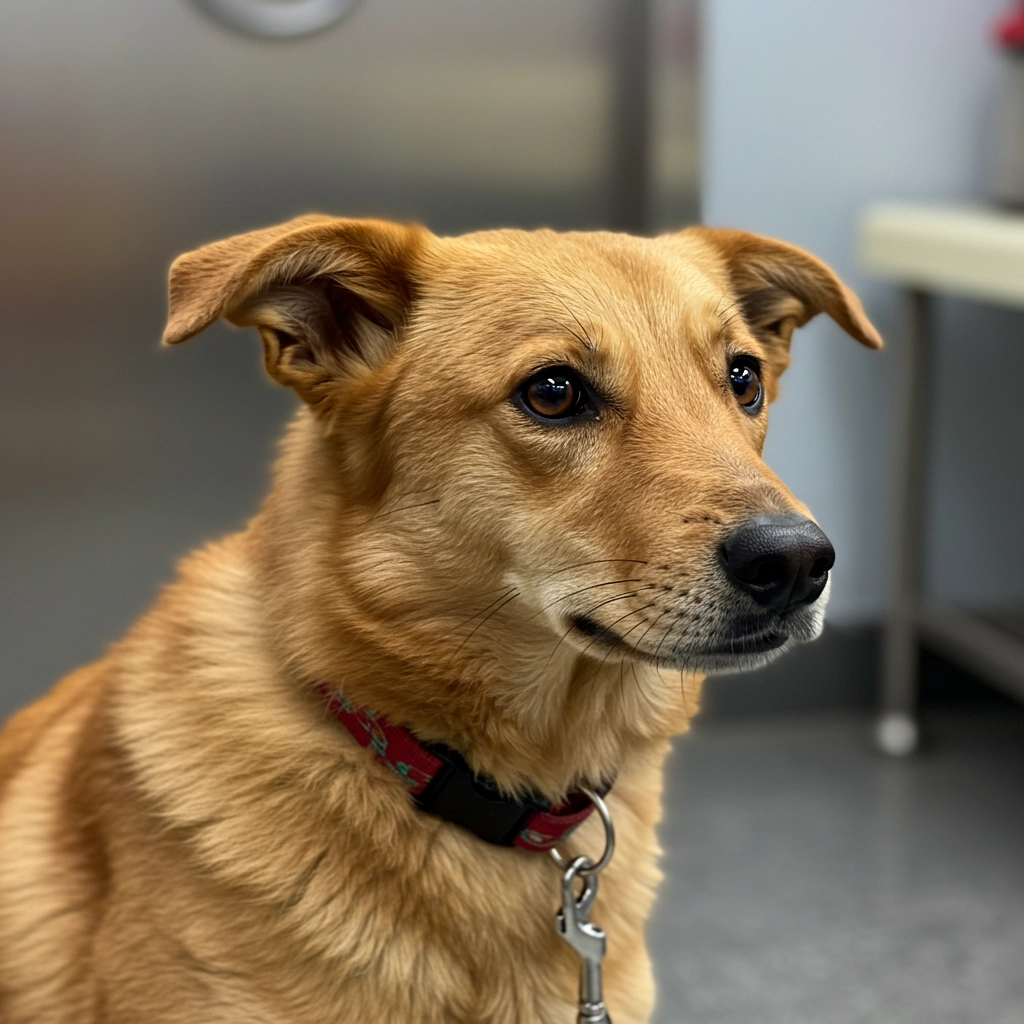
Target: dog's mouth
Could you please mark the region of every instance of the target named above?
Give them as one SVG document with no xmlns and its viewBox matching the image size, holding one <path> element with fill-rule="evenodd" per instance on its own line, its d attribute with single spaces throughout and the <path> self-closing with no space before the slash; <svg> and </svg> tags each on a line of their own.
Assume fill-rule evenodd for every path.
<svg viewBox="0 0 1024 1024">
<path fill-rule="evenodd" d="M 614 630 L 605 626 L 586 616 L 578 616 L 572 622 L 573 628 L 589 638 L 594 643 L 610 647 L 616 647 L 624 644 L 624 637 Z"/>
<path fill-rule="evenodd" d="M 710 671 L 719 671 L 749 667 L 787 645 L 793 637 L 778 623 L 757 625 L 741 620 L 711 640 L 692 647 L 678 644 L 660 645 L 656 651 L 645 650 L 639 643 L 635 644 L 612 628 L 607 627 L 586 616 L 578 616 L 571 622 L 574 629 L 588 638 L 590 644 L 600 646 L 609 651 L 617 649 L 624 657 L 632 657 L 658 666 Z"/>
<path fill-rule="evenodd" d="M 762 654 L 776 650 L 788 642 L 790 635 L 777 628 L 770 628 L 762 631 L 731 636 L 715 645 L 694 653 L 695 658 L 701 655 L 722 656 L 738 655 L 737 656 Z"/>
</svg>

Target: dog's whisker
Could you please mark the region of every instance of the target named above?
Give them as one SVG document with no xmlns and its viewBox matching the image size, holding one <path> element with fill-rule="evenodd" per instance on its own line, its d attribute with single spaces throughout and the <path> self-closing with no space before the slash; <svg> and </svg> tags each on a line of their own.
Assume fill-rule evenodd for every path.
<svg viewBox="0 0 1024 1024">
<path fill-rule="evenodd" d="M 564 299 L 559 299 L 569 314 L 578 326 L 583 335 L 583 344 L 591 351 L 595 350 L 596 346 L 583 324 L 578 317 L 569 306 Z"/>
<path fill-rule="evenodd" d="M 588 679 L 588 682 L 596 679 L 599 675 L 611 654 L 622 644 L 624 644 L 626 638 L 633 630 L 638 628 L 643 625 L 645 620 L 643 620 L 631 627 L 616 640 L 609 648 L 601 661 L 595 670 Z M 654 607 L 653 603 L 645 607 Z M 590 644 L 588 644 L 586 649 L 589 649 Z M 627 617 L 629 613 L 621 618 Z M 639 609 L 640 612 L 646 609 Z"/>
<path fill-rule="evenodd" d="M 676 625 L 678 620 L 673 620 L 665 629 L 662 636 L 655 650 L 654 658 L 656 665 L 659 665 L 660 651 L 664 642 L 673 631 Z"/>
<path fill-rule="evenodd" d="M 715 316 L 723 320 L 731 310 L 739 305 L 739 300 L 737 299 L 720 312 L 719 311 L 718 307 L 716 307 Z M 724 295 L 720 298 L 718 306 L 720 307 L 722 302 L 730 296 Z"/>
<path fill-rule="evenodd" d="M 521 594 L 517 591 L 500 603 L 489 612 L 481 622 L 477 624 L 474 628 L 464 639 L 452 654 L 449 663 L 459 654 L 469 641 L 482 627 L 492 617 L 510 602 L 519 598 Z"/>
<path fill-rule="evenodd" d="M 646 637 L 654 627 L 664 616 L 673 612 L 673 609 L 665 609 L 653 620 L 651 622 L 648 628 L 641 636 L 635 645 L 637 650 L 641 650 L 642 643 Z"/>
<path fill-rule="evenodd" d="M 645 699 L 650 707 L 656 712 L 660 711 L 661 709 L 648 694 L 643 684 L 637 675 L 635 667 L 635 662 L 631 662 L 631 667 L 633 670 L 633 675 L 640 693 Z"/>
<path fill-rule="evenodd" d="M 623 600 L 635 597 L 641 593 L 648 590 L 655 589 L 654 585 L 648 585 L 604 600 L 590 607 L 579 615 L 574 617 L 575 619 L 584 618 L 589 618 L 593 612 L 612 603 Z"/>
<path fill-rule="evenodd" d="M 586 340 L 568 326 L 552 318 L 551 317 L 553 323 L 572 336 L 586 348 L 590 349 L 591 347 Z"/>
<path fill-rule="evenodd" d="M 693 713 L 690 708 L 687 695 L 684 674 L 682 670 L 680 670 L 680 690 L 684 711 L 688 720 L 693 718 Z"/>
<path fill-rule="evenodd" d="M 580 588 L 556 599 L 538 610 L 531 618 L 534 618 L 555 605 L 579 594 L 591 590 L 623 583 L 641 582 L 641 578 L 631 578 L 627 579 L 617 580 L 594 584 Z"/>
<path fill-rule="evenodd" d="M 475 613 L 471 616 L 463 620 L 450 630 L 449 635 L 453 634 L 457 631 L 488 611 L 504 598 L 508 596 L 517 589 L 515 586 L 504 587 L 497 598 L 486 606 Z"/>
<path fill-rule="evenodd" d="M 645 591 L 655 589 L 655 585 L 648 585 L 643 587 L 637 588 L 632 591 L 604 600 L 590 607 L 577 618 L 587 618 L 595 611 L 617 601 L 629 598 L 634 597 Z"/>
<path fill-rule="evenodd" d="M 572 336 L 583 345 L 585 349 L 592 352 L 596 350 L 596 346 L 590 337 L 582 323 L 563 299 L 559 298 L 559 300 L 576 323 L 582 333 L 578 333 L 570 327 L 553 317 L 545 317 L 561 329 Z"/>
<path fill-rule="evenodd" d="M 638 690 L 653 710 L 657 711 L 658 707 L 647 694 L 637 675 L 635 665 L 635 661 L 630 661 L 630 667 Z"/>
<path fill-rule="evenodd" d="M 605 628 L 609 633 L 614 632 L 614 628 L 624 620 L 632 615 L 640 614 L 648 609 L 655 607 L 655 602 L 651 601 L 649 604 L 645 604 L 638 608 L 632 608 L 624 614 L 614 618 Z M 586 654 L 589 649 L 601 638 L 594 636 L 580 652 L 582 654 Z M 623 637 L 619 637 L 611 646 L 612 651 L 623 642 Z M 643 625 L 643 619 L 642 621 L 636 625 Z M 636 594 L 630 594 L 631 598 Z M 637 629 L 634 625 L 633 629 Z"/>
<path fill-rule="evenodd" d="M 538 577 L 536 581 L 538 583 L 546 581 L 554 576 L 573 569 L 582 568 L 598 564 L 625 563 L 629 563 L 641 565 L 648 565 L 648 561 L 635 559 L 621 558 L 606 558 L 591 560 L 562 567 L 543 576 Z"/>
<path fill-rule="evenodd" d="M 633 609 L 627 612 L 615 620 L 605 628 L 610 631 L 620 622 L 631 615 L 641 613 L 652 607 L 656 606 L 655 601 L 650 603 L 637 609 Z M 592 647 L 594 643 L 598 642 L 598 638 L 592 638 L 581 651 L 581 655 L 585 654 Z M 615 643 L 610 647 L 613 651 L 623 640 L 628 633 L 617 639 Z M 636 625 L 643 625 L 643 620 Z"/>
<path fill-rule="evenodd" d="M 588 617 L 591 613 L 599 608 L 616 601 L 635 597 L 642 590 L 651 588 L 642 588 L 605 600 L 591 607 L 579 617 Z M 562 643 L 575 627 L 575 622 L 566 630 L 560 637 L 545 663 L 544 670 L 549 666 Z"/>
<path fill-rule="evenodd" d="M 542 669 L 542 673 L 546 671 L 562 643 L 575 627 L 574 622 L 561 636 L 550 653 Z"/>
</svg>

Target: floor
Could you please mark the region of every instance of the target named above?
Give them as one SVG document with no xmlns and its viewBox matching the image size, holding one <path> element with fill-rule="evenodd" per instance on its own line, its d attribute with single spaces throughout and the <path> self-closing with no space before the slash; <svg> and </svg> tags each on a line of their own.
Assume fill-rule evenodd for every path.
<svg viewBox="0 0 1024 1024">
<path fill-rule="evenodd" d="M 678 744 L 669 772 L 667 804 L 671 809 L 662 831 L 666 880 L 649 932 L 659 978 L 659 1024 L 1024 1024 L 1024 715 L 998 714 L 931 721 L 925 751 L 906 761 L 883 760 L 867 745 L 868 723 L 856 717 L 700 725 Z"/>
</svg>

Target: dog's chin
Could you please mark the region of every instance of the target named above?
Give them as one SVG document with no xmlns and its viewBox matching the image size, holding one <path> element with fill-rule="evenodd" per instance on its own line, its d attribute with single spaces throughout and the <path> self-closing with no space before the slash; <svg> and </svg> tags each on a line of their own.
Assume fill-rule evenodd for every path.
<svg viewBox="0 0 1024 1024">
<path fill-rule="evenodd" d="M 783 615 L 763 616 L 738 615 L 719 624 L 710 634 L 695 638 L 682 637 L 673 645 L 659 644 L 656 650 L 650 652 L 640 645 L 634 646 L 613 630 L 585 617 L 573 620 L 574 631 L 588 638 L 588 645 L 606 649 L 624 660 L 634 659 L 665 668 L 703 674 L 723 674 L 750 670 L 764 666 L 795 645 L 812 641 L 820 635 L 823 629 L 828 592 L 827 588 L 812 605 L 801 607 Z"/>
<path fill-rule="evenodd" d="M 690 651 L 684 650 L 673 652 L 672 667 L 678 670 L 703 674 L 728 674 L 760 668 L 774 660 L 797 643 L 791 636 L 779 631 L 772 631 L 758 636 L 742 636 L 724 641 L 720 647 Z"/>
<path fill-rule="evenodd" d="M 575 630 L 591 638 L 589 643 L 612 650 L 618 649 L 619 657 L 624 660 L 634 659 L 663 668 L 701 674 L 738 672 L 763 666 L 803 639 L 795 636 L 780 619 L 778 624 L 766 627 L 742 627 L 724 629 L 713 639 L 702 640 L 698 646 L 681 643 L 671 647 L 664 645 L 655 652 L 631 646 L 614 632 L 586 619 L 577 619 L 574 623 Z"/>
<path fill-rule="evenodd" d="M 819 636 L 823 630 L 828 593 L 828 585 L 822 595 L 811 605 L 800 608 L 758 627 L 741 621 L 724 631 L 721 637 L 694 650 L 678 649 L 672 653 L 676 668 L 713 674 L 740 672 L 763 667 L 797 644 L 811 642 Z"/>
</svg>

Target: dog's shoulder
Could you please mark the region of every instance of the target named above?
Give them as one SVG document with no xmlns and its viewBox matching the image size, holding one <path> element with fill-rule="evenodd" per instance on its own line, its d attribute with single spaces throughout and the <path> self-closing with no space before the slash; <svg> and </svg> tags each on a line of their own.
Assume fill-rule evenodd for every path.
<svg viewBox="0 0 1024 1024">
<path fill-rule="evenodd" d="M 66 723 L 70 715 L 77 720 L 85 717 L 88 709 L 93 707 L 103 691 L 109 678 L 107 662 L 98 662 L 70 673 L 45 696 L 16 713 L 0 731 L 0 801 L 2 801 L 11 781 L 29 760 L 47 757 L 46 740 L 59 723 Z"/>
<path fill-rule="evenodd" d="M 111 675 L 107 658 L 70 675 L 42 699 L 17 714 L 0 734 L 0 977 L 0 1018 L 7 1020 L 91 1020 L 91 981 L 83 970 L 91 932 L 100 911 L 101 875 L 95 865 L 97 844 L 88 835 L 89 825 L 99 814 L 94 782 L 103 765 L 94 756 Z"/>
</svg>

